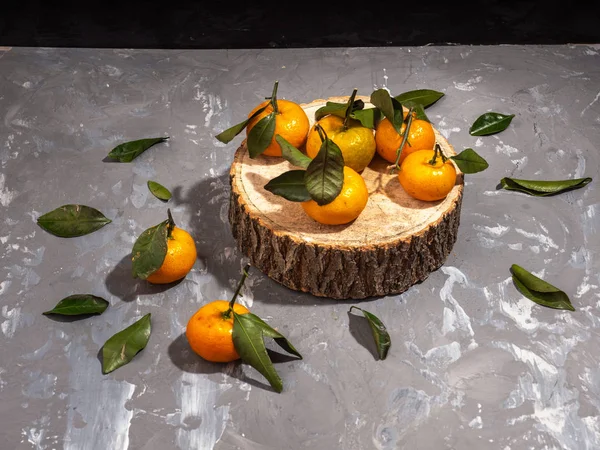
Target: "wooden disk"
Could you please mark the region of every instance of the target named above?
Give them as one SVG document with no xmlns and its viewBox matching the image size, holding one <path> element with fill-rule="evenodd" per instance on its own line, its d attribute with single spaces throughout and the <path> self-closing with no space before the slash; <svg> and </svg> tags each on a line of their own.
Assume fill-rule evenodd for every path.
<svg viewBox="0 0 600 450">
<path fill-rule="evenodd" d="M 355 299 L 401 293 L 414 284 L 422 281 L 445 262 L 456 240 L 463 192 L 463 175 L 457 168 L 457 183 L 445 199 L 435 202 L 423 202 L 408 196 L 399 183 L 397 176 L 389 173 L 389 163 L 376 155 L 373 161 L 362 173 L 369 191 L 369 199 L 366 207 L 359 217 L 350 224 L 334 226 L 320 224 L 306 215 L 299 203 L 288 201 L 265 190 L 264 185 L 273 178 L 288 170 L 297 169 L 281 158 L 262 156 L 250 159 L 245 140 L 236 152 L 230 170 L 231 187 L 229 217 L 232 233 L 240 249 L 249 259 L 252 264 L 274 280 L 292 289 L 335 299 Z M 329 101 L 346 103 L 349 97 L 335 97 L 325 100 L 315 100 L 302 106 L 313 126 L 315 111 Z M 436 139 L 447 155 L 456 155 L 454 149 L 434 127 Z M 373 107 L 368 98 L 363 98 L 366 107 Z"/>
</svg>

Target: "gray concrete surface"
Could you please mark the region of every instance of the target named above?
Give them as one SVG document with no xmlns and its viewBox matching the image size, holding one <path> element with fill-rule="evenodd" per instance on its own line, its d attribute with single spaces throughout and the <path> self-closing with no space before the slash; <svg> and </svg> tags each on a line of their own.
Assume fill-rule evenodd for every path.
<svg viewBox="0 0 600 450">
<path fill-rule="evenodd" d="M 600 449 L 600 312 L 599 166 L 600 118 L 600 45 L 533 47 L 511 46 L 350 49 L 135 51 L 130 50 L 13 48 L 0 51 L 0 344 L 0 448 L 24 450 L 189 449 L 245 450 L 318 449 Z M 280 97 L 300 102 L 358 91 L 365 96 L 384 86 L 394 94 L 421 87 L 441 90 L 447 95 L 427 111 L 432 121 L 458 150 L 472 146 L 491 163 L 487 171 L 467 177 L 458 242 L 443 268 L 403 294 L 358 302 L 331 301 L 284 289 L 253 268 L 242 301 L 290 338 L 305 358 L 276 363 L 284 384 L 283 394 L 274 393 L 256 371 L 243 364 L 207 364 L 190 352 L 183 331 L 190 315 L 207 301 L 231 296 L 245 261 L 231 237 L 227 221 L 229 164 L 241 137 L 223 146 L 213 136 L 237 122 L 269 92 L 278 78 Z M 198 243 L 198 262 L 185 281 L 164 289 L 131 279 L 128 253 L 140 232 L 164 219 L 168 205 L 177 223 L 191 232 Z M 101 209 L 113 222 L 93 234 L 68 240 L 49 235 L 36 225 L 37 216 L 66 203 L 81 203 Z M 129 365 L 103 376 L 97 353 L 107 338 L 150 311 L 154 328 L 148 345 Z M 577 311 L 564 312 L 543 308 L 522 297 L 510 280 L 509 266 L 515 262 L 567 291 Z M 584 189 L 545 199 L 496 189 L 501 177 L 509 177 L 555 179 L 590 176 L 595 180 Z M 71 322 L 41 315 L 63 297 L 76 293 L 92 293 L 108 299 L 111 305 L 103 315 Z M 374 361 L 365 324 L 347 313 L 353 303 L 379 315 L 390 331 L 393 345 L 386 361 Z M 171 136 L 170 142 L 153 148 L 129 165 L 102 161 L 110 149 L 122 141 L 164 134 Z M 517 114 L 510 128 L 498 135 L 476 138 L 468 134 L 470 124 L 488 110 Z M 167 206 L 147 192 L 147 179 L 158 180 L 174 192 Z"/>
</svg>

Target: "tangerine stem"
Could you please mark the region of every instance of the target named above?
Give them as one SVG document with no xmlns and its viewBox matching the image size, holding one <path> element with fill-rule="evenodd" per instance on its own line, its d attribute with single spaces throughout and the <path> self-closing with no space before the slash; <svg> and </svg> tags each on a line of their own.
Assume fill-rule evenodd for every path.
<svg viewBox="0 0 600 450">
<path fill-rule="evenodd" d="M 401 143 L 398 149 L 397 150 L 397 157 L 393 168 L 396 170 L 400 169 L 399 168 L 398 164 L 399 162 L 402 150 L 406 143 L 407 142 L 410 129 L 412 123 L 413 115 L 412 117 L 413 107 L 410 107 L 409 111 L 408 112 L 408 117 L 406 126 Z"/>
<path fill-rule="evenodd" d="M 277 103 L 277 98 L 276 98 L 278 87 L 278 81 L 275 81 L 275 82 L 271 98 L 271 103 L 273 107 L 273 110 L 275 114 L 279 114 Z"/>
<path fill-rule="evenodd" d="M 168 212 L 167 231 L 167 236 L 168 238 L 172 238 L 172 232 L 175 226 L 176 226 L 169 208 L 168 207 L 167 214 Z"/>
<path fill-rule="evenodd" d="M 244 267 L 243 271 L 242 276 L 234 294 L 229 304 L 229 309 L 223 313 L 224 318 L 229 318 L 233 309 L 236 300 L 241 290 L 248 275 L 248 271 L 250 267 L 250 264 L 248 264 Z"/>
<path fill-rule="evenodd" d="M 346 107 L 345 116 L 343 124 L 343 129 L 346 130 L 348 129 L 348 123 L 354 102 L 357 92 L 357 88 L 354 88 L 354 89 L 348 101 L 348 103 Z"/>
<path fill-rule="evenodd" d="M 440 158 L 442 158 L 443 163 L 445 163 L 447 159 L 443 153 L 441 147 L 437 142 L 434 147 L 434 154 L 432 158 L 429 162 L 430 165 L 435 165 L 438 155 L 439 153 Z"/>
</svg>

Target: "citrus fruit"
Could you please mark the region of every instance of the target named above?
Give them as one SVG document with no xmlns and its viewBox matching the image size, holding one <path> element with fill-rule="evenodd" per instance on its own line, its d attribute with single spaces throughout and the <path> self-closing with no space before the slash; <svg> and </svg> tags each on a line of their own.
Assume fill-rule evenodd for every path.
<svg viewBox="0 0 600 450">
<path fill-rule="evenodd" d="M 407 193 L 414 198 L 425 201 L 435 201 L 445 198 L 455 185 L 456 179 L 456 170 L 451 160 L 447 159 L 444 161 L 441 156 L 437 156 L 434 164 L 430 163 L 435 154 L 435 150 L 417 150 L 408 155 L 404 160 L 400 167 L 398 174 L 399 182 Z"/>
<path fill-rule="evenodd" d="M 190 234 L 184 230 L 177 227 L 172 228 L 171 235 L 167 240 L 167 252 L 161 267 L 146 278 L 150 283 L 157 284 L 166 284 L 174 282 L 183 278 L 190 272 L 197 258 L 197 253 L 195 243 Z"/>
<path fill-rule="evenodd" d="M 276 102 L 278 111 L 275 120 L 275 130 L 271 142 L 262 154 L 268 156 L 282 156 L 281 148 L 275 137 L 279 134 L 293 146 L 299 148 L 305 144 L 309 128 L 309 121 L 305 112 L 297 103 L 290 101 L 277 98 Z M 257 106 L 249 113 L 248 117 L 250 117 L 258 110 L 263 107 L 267 106 L 266 109 L 249 122 L 246 128 L 246 134 L 248 135 L 253 127 L 264 117 L 273 112 L 273 106 L 271 100 L 267 100 Z"/>
<path fill-rule="evenodd" d="M 230 302 L 223 300 L 215 300 L 203 306 L 194 313 L 188 322 L 186 329 L 186 336 L 192 350 L 204 359 L 213 362 L 230 362 L 239 359 L 240 357 L 234 346 L 232 337 L 234 316 L 232 312 L 228 313 L 230 306 Z M 244 314 L 249 313 L 249 309 L 240 304 L 234 302 L 233 309 L 237 314 Z"/>
<path fill-rule="evenodd" d="M 418 150 L 433 149 L 435 142 L 435 134 L 432 126 L 428 121 L 417 119 L 413 119 L 411 125 L 408 138 L 408 142 L 403 147 L 400 157 L 399 164 L 411 153 Z M 385 118 L 379 122 L 376 128 L 375 137 L 377 153 L 383 158 L 391 163 L 395 163 L 397 156 L 397 151 L 402 141 L 402 137 L 396 130 L 389 119 Z M 406 122 L 401 125 L 401 133 L 403 134 L 406 128 Z"/>
<path fill-rule="evenodd" d="M 306 152 L 309 157 L 314 158 L 318 153 L 322 145 L 322 141 L 316 127 L 317 123 L 321 126 L 328 138 L 338 145 L 342 153 L 345 165 L 353 169 L 357 172 L 362 172 L 368 165 L 371 161 L 375 153 L 376 142 L 371 129 L 363 126 L 359 121 L 352 119 L 348 119 L 347 127 L 344 127 L 344 119 L 335 115 L 327 115 L 319 120 L 309 131 L 306 143 Z"/>
<path fill-rule="evenodd" d="M 301 203 L 302 208 L 308 216 L 320 223 L 330 225 L 339 225 L 348 223 L 357 218 L 364 209 L 368 200 L 368 191 L 362 176 L 350 167 L 345 166 L 343 170 L 344 176 L 343 184 L 341 192 L 332 202 L 321 206 L 313 200 L 306 201 Z"/>
</svg>

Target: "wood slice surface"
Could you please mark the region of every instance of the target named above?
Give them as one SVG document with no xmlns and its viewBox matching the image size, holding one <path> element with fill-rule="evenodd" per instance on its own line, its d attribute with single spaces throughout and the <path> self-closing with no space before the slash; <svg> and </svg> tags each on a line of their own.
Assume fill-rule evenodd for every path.
<svg viewBox="0 0 600 450">
<path fill-rule="evenodd" d="M 376 155 L 371 163 L 362 173 L 369 192 L 369 199 L 366 207 L 358 218 L 350 224 L 334 226 L 320 224 L 306 215 L 299 203 L 290 202 L 263 189 L 266 183 L 283 172 L 297 168 L 281 158 L 262 156 L 251 160 L 244 140 L 236 152 L 230 170 L 231 187 L 229 217 L 232 233 L 240 249 L 249 259 L 252 264 L 272 279 L 292 289 L 335 299 L 357 299 L 401 293 L 413 285 L 424 280 L 444 263 L 456 240 L 463 192 L 463 177 L 459 169 L 455 186 L 445 199 L 435 202 L 425 202 L 414 199 L 404 192 L 395 174 L 390 174 L 388 162 Z M 346 103 L 349 97 L 333 97 L 326 100 L 320 99 L 301 105 L 313 126 L 315 111 L 329 101 Z M 447 155 L 456 155 L 454 149 L 434 127 L 436 139 Z M 368 97 L 361 97 L 366 108 L 373 107 Z"/>
</svg>

